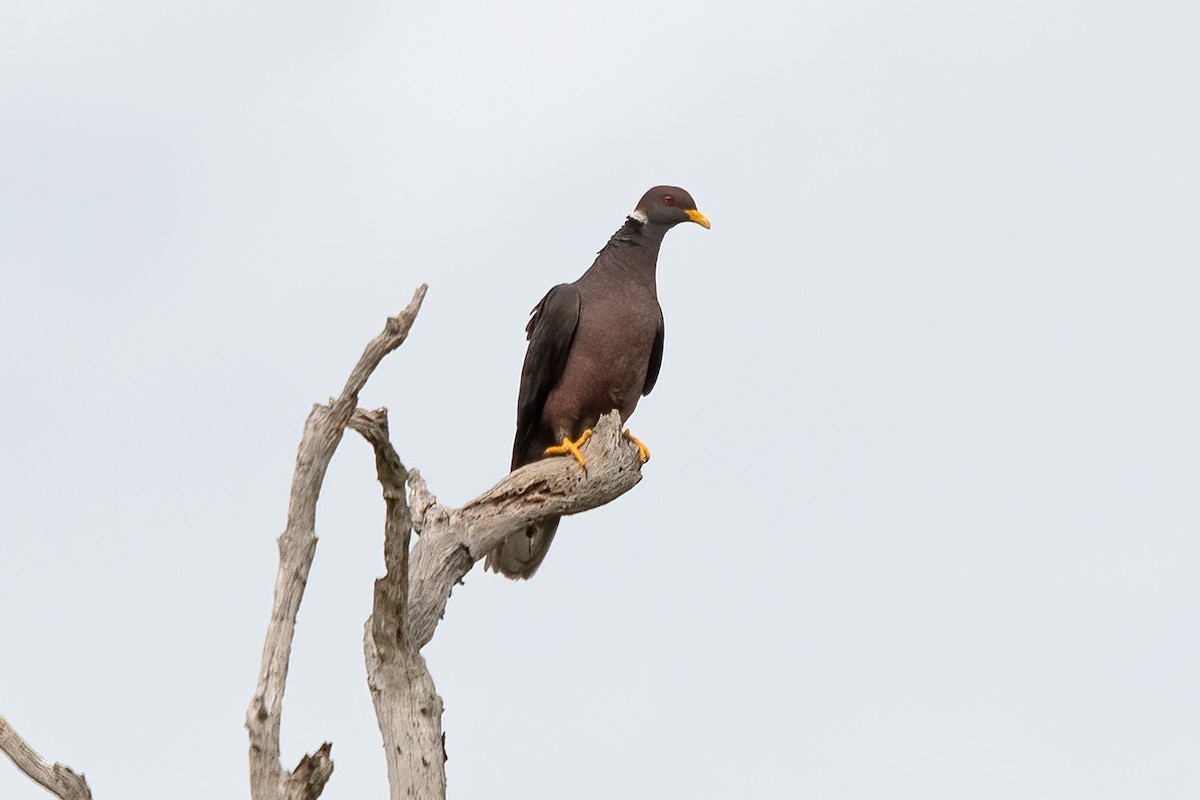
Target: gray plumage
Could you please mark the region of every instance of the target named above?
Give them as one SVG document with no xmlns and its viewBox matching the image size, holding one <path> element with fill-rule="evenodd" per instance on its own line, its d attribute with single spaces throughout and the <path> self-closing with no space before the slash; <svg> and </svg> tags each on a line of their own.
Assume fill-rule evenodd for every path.
<svg viewBox="0 0 1200 800">
<path fill-rule="evenodd" d="M 623 422 L 633 413 L 641 396 L 648 394 L 656 383 L 662 360 L 664 336 L 663 318 L 656 291 L 656 262 L 665 232 L 680 222 L 691 221 L 709 227 L 689 194 L 678 187 L 659 186 L 647 192 L 634 211 L 598 255 L 591 267 L 576 282 L 554 286 L 534 309 L 526 329 L 529 342 L 521 377 L 512 465 L 514 469 L 542 458 L 547 448 L 561 444 L 564 438 L 574 441 L 597 424 L 599 416 L 618 408 Z M 485 567 L 515 579 L 531 577 L 543 561 L 560 521 L 553 516 L 510 536 L 487 556 Z"/>
</svg>

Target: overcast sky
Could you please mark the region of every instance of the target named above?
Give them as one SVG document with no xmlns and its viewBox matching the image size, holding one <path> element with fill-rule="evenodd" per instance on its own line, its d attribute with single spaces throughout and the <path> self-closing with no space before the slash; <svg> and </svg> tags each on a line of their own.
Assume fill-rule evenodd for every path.
<svg viewBox="0 0 1200 800">
<path fill-rule="evenodd" d="M 658 270 L 667 331 L 662 377 L 630 424 L 654 454 L 640 486 L 608 507 L 565 521 L 542 571 L 526 584 L 473 570 L 426 653 L 444 703 L 452 798 L 1193 798 L 1200 795 L 1200 12 L 1194 2 L 1065 2 L 319 3 L 0 0 L 0 546 L 0 713 L 42 753 L 86 773 L 98 800 L 207 800 L 248 796 L 244 714 L 256 681 L 296 445 L 309 407 L 338 391 L 366 341 L 427 281 L 430 294 L 408 344 L 382 364 L 361 400 L 390 408 L 394 443 L 443 501 L 457 506 L 491 487 L 508 465 L 526 314 L 550 285 L 576 278 L 650 185 L 675 182 L 691 191 L 714 228 L 684 226 L 667 236 Z M 369 448 L 349 435 L 333 461 L 319 511 L 317 556 L 300 616 L 282 727 L 285 765 L 330 739 L 336 768 L 325 798 L 385 797 L 386 774 L 360 652 L 373 579 L 381 574 L 382 507 Z M 44 792 L 0 761 L 0 798 L 40 800 Z"/>
</svg>

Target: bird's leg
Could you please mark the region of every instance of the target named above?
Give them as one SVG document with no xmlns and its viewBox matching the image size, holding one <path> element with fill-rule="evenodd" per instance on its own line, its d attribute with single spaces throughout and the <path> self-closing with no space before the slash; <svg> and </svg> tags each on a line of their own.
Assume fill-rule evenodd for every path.
<svg viewBox="0 0 1200 800">
<path fill-rule="evenodd" d="M 622 436 L 632 442 L 637 447 L 639 461 L 644 464 L 649 460 L 650 456 L 648 448 L 640 440 L 633 436 L 629 430 L 625 429 L 622 434 Z"/>
<path fill-rule="evenodd" d="M 561 444 L 547 448 L 544 452 L 544 456 L 572 455 L 579 464 L 583 467 L 586 473 L 586 463 L 579 449 L 591 436 L 593 431 L 589 428 L 582 433 L 582 434 L 576 441 L 572 442 L 569 437 L 564 436 Z"/>
</svg>

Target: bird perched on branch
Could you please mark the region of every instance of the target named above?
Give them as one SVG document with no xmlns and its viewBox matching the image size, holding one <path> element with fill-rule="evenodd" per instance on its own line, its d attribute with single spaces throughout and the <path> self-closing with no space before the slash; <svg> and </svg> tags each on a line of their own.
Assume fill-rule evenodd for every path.
<svg viewBox="0 0 1200 800">
<path fill-rule="evenodd" d="M 585 460 L 579 450 L 602 415 L 617 408 L 624 423 L 634 411 L 640 397 L 650 393 L 658 377 L 663 353 L 664 325 L 656 290 L 656 262 L 664 235 L 679 222 L 694 222 L 708 229 L 710 225 L 688 192 L 678 187 L 660 186 L 650 189 L 578 281 L 553 287 L 533 310 L 526 330 L 529 343 L 521 375 L 512 469 L 548 456 L 571 456 L 586 470 Z M 514 579 L 531 578 L 544 558 L 560 522 L 555 516 L 511 535 L 487 556 L 485 567 Z M 626 430 L 626 434 L 644 463 L 650 457 L 646 447 Z"/>
</svg>

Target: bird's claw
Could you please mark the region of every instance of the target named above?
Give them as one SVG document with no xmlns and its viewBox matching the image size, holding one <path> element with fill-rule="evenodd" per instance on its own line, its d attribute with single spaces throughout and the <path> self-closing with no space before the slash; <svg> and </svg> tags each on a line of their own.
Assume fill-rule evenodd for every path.
<svg viewBox="0 0 1200 800">
<path fill-rule="evenodd" d="M 636 446 L 640 463 L 644 464 L 648 462 L 650 456 L 648 448 L 640 440 L 633 436 L 629 430 L 625 429 L 621 435 L 630 441 Z"/>
<path fill-rule="evenodd" d="M 544 452 L 544 456 L 572 455 L 586 473 L 586 462 L 579 448 L 590 438 L 593 432 L 591 429 L 586 429 L 583 433 L 576 441 L 572 442 L 568 437 L 564 437 L 561 444 L 547 448 Z"/>
</svg>

